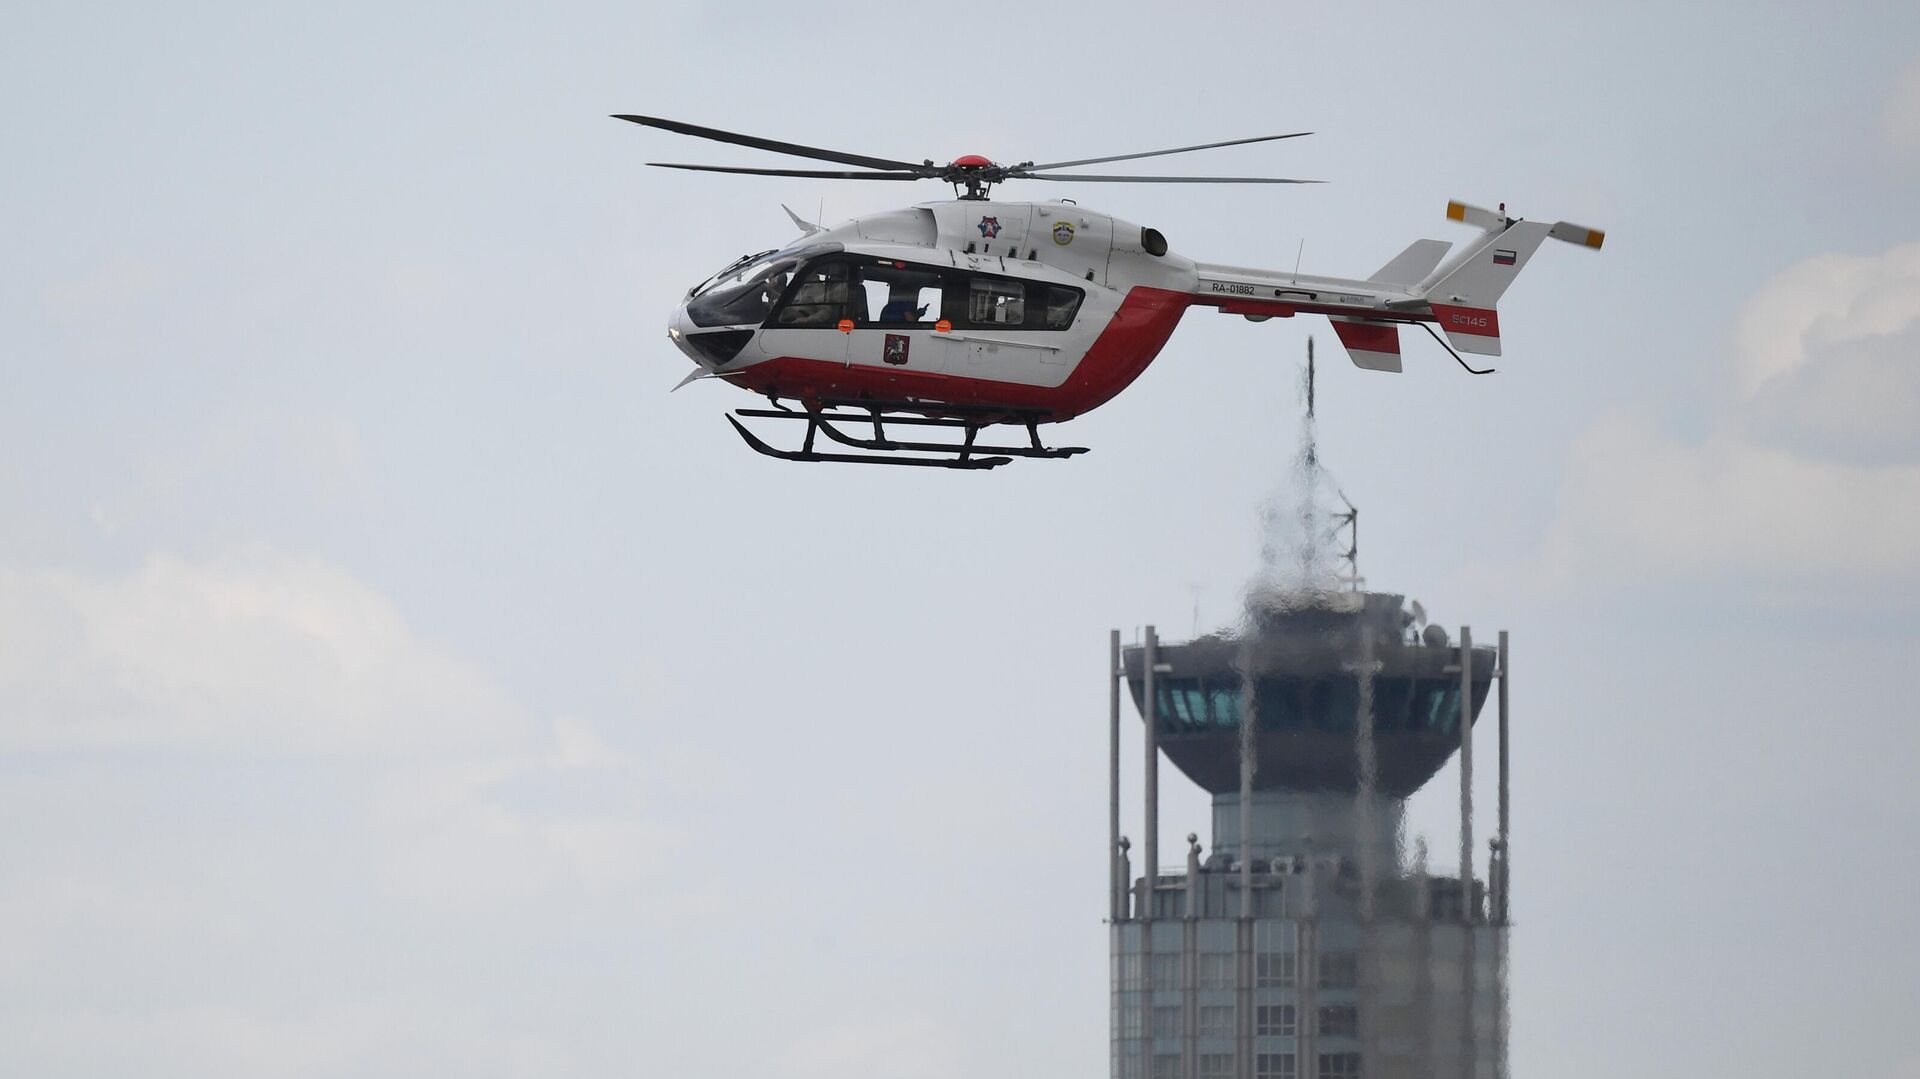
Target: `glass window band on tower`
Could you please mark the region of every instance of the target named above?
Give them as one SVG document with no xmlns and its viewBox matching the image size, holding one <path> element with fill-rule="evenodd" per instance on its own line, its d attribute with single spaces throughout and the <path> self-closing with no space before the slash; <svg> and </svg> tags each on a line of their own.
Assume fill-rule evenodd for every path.
<svg viewBox="0 0 1920 1079">
<path fill-rule="evenodd" d="M 1255 682 L 1257 729 L 1269 731 L 1310 729 L 1339 732 L 1352 730 L 1358 706 L 1357 680 L 1351 677 L 1333 676 L 1307 679 L 1260 678 Z M 1385 734 L 1403 731 L 1449 734 L 1457 730 L 1459 688 L 1456 679 L 1377 678 L 1374 682 L 1374 731 Z M 1158 712 L 1162 734 L 1171 736 L 1238 727 L 1241 689 L 1237 682 L 1165 677 L 1157 680 Z"/>
</svg>

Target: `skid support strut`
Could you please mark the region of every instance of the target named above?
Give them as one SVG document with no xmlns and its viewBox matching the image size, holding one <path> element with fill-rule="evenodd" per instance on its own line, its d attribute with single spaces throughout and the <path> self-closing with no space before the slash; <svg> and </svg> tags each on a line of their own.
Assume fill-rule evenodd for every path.
<svg viewBox="0 0 1920 1079">
<path fill-rule="evenodd" d="M 762 454 L 786 460 L 856 463 L 979 470 L 1000 467 L 1015 458 L 1063 459 L 1087 452 L 1084 447 L 1048 447 L 1041 442 L 1037 428 L 1046 415 L 1039 411 L 946 404 L 935 402 L 847 401 L 821 401 L 818 406 L 801 411 L 784 408 L 737 410 L 727 418 L 749 447 Z M 751 432 L 741 419 L 768 419 L 806 422 L 806 433 L 800 450 L 777 449 Z M 887 425 L 961 430 L 964 439 L 958 443 L 890 438 Z M 977 440 L 980 430 L 998 424 L 1025 426 L 1030 439 L 1027 445 L 981 445 Z M 839 444 L 869 453 L 821 452 L 815 448 L 817 434 Z M 872 437 L 861 437 L 842 428 L 851 424 L 871 425 Z"/>
</svg>

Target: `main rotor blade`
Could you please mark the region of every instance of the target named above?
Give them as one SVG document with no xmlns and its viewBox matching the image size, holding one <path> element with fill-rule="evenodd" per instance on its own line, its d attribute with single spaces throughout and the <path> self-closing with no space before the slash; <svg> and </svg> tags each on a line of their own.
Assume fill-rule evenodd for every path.
<svg viewBox="0 0 1920 1079">
<path fill-rule="evenodd" d="M 866 180 L 915 180 L 927 178 L 918 172 L 880 171 L 869 171 L 865 172 L 713 166 L 687 164 L 648 162 L 648 166 L 686 170 L 741 174 L 820 178 Z"/>
<path fill-rule="evenodd" d="M 841 152 L 772 140 L 664 119 L 626 114 L 613 114 L 615 118 L 638 124 L 716 141 L 808 158 L 876 169 L 908 170 L 923 174 L 927 171 L 925 166 L 914 163 Z"/>
<path fill-rule="evenodd" d="M 1139 176 L 1133 175 L 1120 175 L 1018 173 L 1009 178 L 1069 182 L 1076 181 L 1130 183 L 1206 183 L 1317 184 L 1326 182 L 1319 180 L 1260 177 Z"/>
<path fill-rule="evenodd" d="M 1160 150 L 1138 153 L 1050 163 L 1027 166 L 1028 170 L 1042 170 L 1168 155 L 1220 147 L 1300 137 L 1311 134 L 1311 132 L 1298 132 L 1286 134 L 1252 137 L 1171 149 Z"/>
</svg>

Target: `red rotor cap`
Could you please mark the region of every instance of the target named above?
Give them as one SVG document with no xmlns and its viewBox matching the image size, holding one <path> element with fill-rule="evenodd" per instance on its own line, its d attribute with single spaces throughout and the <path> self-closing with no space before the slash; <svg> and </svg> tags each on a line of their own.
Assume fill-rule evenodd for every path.
<svg viewBox="0 0 1920 1079">
<path fill-rule="evenodd" d="M 971 167 L 978 168 L 991 166 L 994 162 L 983 156 L 971 154 L 954 159 L 950 164 L 957 167 Z"/>
</svg>

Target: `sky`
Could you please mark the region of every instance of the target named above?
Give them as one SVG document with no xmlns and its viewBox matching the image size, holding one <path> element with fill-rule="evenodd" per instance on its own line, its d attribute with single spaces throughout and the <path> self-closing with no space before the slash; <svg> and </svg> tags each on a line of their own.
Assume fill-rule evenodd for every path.
<svg viewBox="0 0 1920 1079">
<path fill-rule="evenodd" d="M 0 921 L 0 1074 L 46 1076 L 764 1075 L 771 1079 L 1098 1075 L 1106 1066 L 1106 630 L 1181 637 L 1228 622 L 1258 559 L 1262 504 L 1286 496 L 1305 337 L 1319 337 L 1321 458 L 1362 512 L 1361 568 L 1371 587 L 1416 596 L 1446 625 L 1512 632 L 1514 730 L 1513 1065 L 1516 1074 L 1920 1077 L 1914 705 L 1920 563 L 1920 7 L 1889 3 L 1418 5 L 773 5 L 43 5 L 10 12 L 0 69 Z M 1189 258 L 1362 277 L 1418 237 L 1466 238 L 1442 213 L 1450 198 L 1606 229 L 1602 252 L 1548 244 L 1501 305 L 1506 355 L 1482 378 L 1413 339 L 1399 377 L 1345 365 L 1324 322 L 1191 315 L 1136 385 L 1059 433 L 1091 454 L 974 474 L 788 465 L 748 453 L 721 418 L 752 399 L 710 382 L 667 393 L 689 367 L 662 332 L 684 289 L 732 258 L 792 239 L 780 202 L 836 221 L 946 190 L 667 173 L 645 161 L 781 162 L 607 119 L 638 112 L 892 158 L 1068 159 L 1302 129 L 1313 137 L 1187 157 L 1191 171 L 1320 177 L 1304 188 L 1003 187 L 1002 198 L 1064 196 L 1161 230 Z M 1413 804 L 1409 827 L 1453 850 L 1451 767 Z M 1208 820 L 1196 789 L 1164 781 L 1162 850 Z"/>
</svg>

